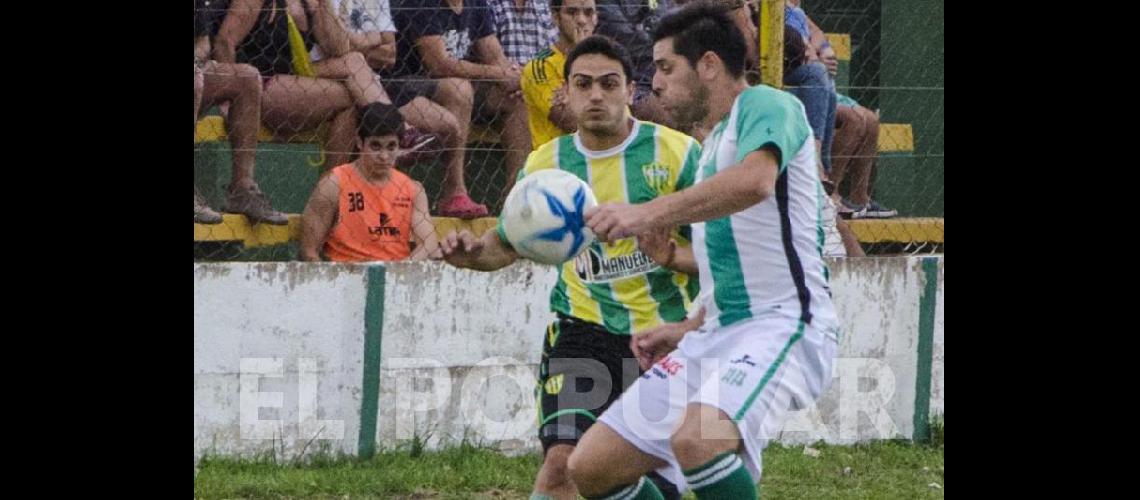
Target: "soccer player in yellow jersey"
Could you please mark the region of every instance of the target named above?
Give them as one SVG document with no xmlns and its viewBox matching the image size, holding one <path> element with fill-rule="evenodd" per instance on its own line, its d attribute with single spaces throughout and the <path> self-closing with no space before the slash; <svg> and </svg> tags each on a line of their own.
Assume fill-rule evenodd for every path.
<svg viewBox="0 0 1140 500">
<path fill-rule="evenodd" d="M 688 243 L 688 227 L 661 231 L 648 237 L 620 239 L 611 243 L 593 243 L 576 258 L 561 265 L 559 279 L 551 292 L 551 308 L 558 318 L 547 328 L 536 390 L 539 407 L 539 437 L 545 452 L 532 499 L 576 498 L 577 488 L 570 480 L 565 463 L 580 438 L 609 405 L 641 374 L 630 346 L 630 336 L 670 322 L 683 320 L 696 295 L 695 259 Z M 567 103 L 577 122 L 577 132 L 549 141 L 530 154 L 519 178 L 543 169 L 557 168 L 575 175 L 590 185 L 599 203 L 643 203 L 693 185 L 701 149 L 695 139 L 664 126 L 634 119 L 628 112 L 635 88 L 631 65 L 625 50 L 606 37 L 592 35 L 579 42 L 567 55 L 564 70 L 568 76 Z M 519 258 L 504 236 L 500 227 L 477 238 L 468 231 L 448 233 L 441 245 L 446 261 L 455 266 L 485 271 L 503 268 Z M 650 477 L 661 491 L 674 497 L 680 477 Z"/>
</svg>

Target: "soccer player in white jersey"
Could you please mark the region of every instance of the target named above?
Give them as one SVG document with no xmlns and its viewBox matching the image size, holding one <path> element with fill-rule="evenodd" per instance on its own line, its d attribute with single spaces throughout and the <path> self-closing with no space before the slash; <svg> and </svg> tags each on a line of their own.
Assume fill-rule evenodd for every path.
<svg viewBox="0 0 1140 500">
<path fill-rule="evenodd" d="M 709 131 L 704 141 L 695 186 L 639 204 L 603 204 L 587 212 L 587 225 L 606 241 L 691 223 L 702 294 L 713 291 L 703 302 L 704 316 L 637 334 L 632 346 L 642 362 L 656 363 L 619 398 L 587 432 L 568 461 L 572 478 L 586 498 L 643 499 L 661 498 L 644 474 L 656 470 L 683 473 L 687 486 L 701 499 L 755 498 L 763 448 L 777 434 L 789 409 L 810 406 L 826 388 L 838 347 L 838 325 L 828 286 L 828 272 L 823 259 L 822 209 L 825 195 L 817 172 L 814 142 L 802 104 L 791 94 L 766 86 L 749 87 L 743 77 L 746 40 L 720 7 L 696 3 L 665 17 L 654 34 L 655 89 L 675 123 L 693 123 Z"/>
</svg>

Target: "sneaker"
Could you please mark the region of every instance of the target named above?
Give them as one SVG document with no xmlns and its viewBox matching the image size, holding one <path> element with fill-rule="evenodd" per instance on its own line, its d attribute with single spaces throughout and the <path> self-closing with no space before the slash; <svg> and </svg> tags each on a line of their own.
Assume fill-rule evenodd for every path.
<svg viewBox="0 0 1140 500">
<path fill-rule="evenodd" d="M 488 211 L 485 205 L 475 203 L 467 194 L 461 194 L 452 197 L 439 203 L 437 212 L 442 216 L 455 217 L 462 219 L 471 219 L 488 216 Z"/>
<path fill-rule="evenodd" d="M 886 208 L 873 199 L 864 205 L 855 204 L 845 197 L 842 201 L 843 206 L 853 211 L 851 218 L 857 219 L 866 218 L 891 218 L 897 216 L 897 210 Z"/>
<path fill-rule="evenodd" d="M 899 214 L 897 210 L 884 207 L 871 198 L 866 207 L 864 217 L 869 218 L 890 218 L 895 217 Z"/>
<path fill-rule="evenodd" d="M 213 225 L 223 223 L 223 216 L 209 207 L 203 197 L 195 189 L 194 200 L 194 222 L 197 224 L 206 224 Z"/>
<path fill-rule="evenodd" d="M 257 186 L 250 188 L 232 190 L 228 193 L 226 212 L 245 215 L 251 224 L 266 223 L 274 225 L 288 225 L 288 219 L 286 215 L 273 209 L 267 198 Z"/>
<path fill-rule="evenodd" d="M 864 205 L 856 204 L 844 196 L 838 206 L 838 210 L 841 217 L 845 219 L 859 219 L 865 217 L 866 206 Z"/>
</svg>

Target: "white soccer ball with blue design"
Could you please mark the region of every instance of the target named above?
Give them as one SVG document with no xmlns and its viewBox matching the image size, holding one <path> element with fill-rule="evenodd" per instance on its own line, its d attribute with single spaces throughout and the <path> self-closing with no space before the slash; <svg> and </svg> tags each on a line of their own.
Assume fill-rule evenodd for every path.
<svg viewBox="0 0 1140 500">
<path fill-rule="evenodd" d="M 540 263 L 554 265 L 571 260 L 595 240 L 595 234 L 585 226 L 584 212 L 598 203 L 589 185 L 574 175 L 558 169 L 543 169 L 526 176 L 516 184 L 506 198 L 502 213 L 503 228 L 508 241 L 521 256 Z"/>
</svg>

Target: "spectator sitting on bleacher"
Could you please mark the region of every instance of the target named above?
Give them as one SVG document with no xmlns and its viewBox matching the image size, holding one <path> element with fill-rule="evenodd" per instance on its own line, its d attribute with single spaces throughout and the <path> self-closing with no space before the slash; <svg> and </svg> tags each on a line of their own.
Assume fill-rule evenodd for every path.
<svg viewBox="0 0 1140 500">
<path fill-rule="evenodd" d="M 834 134 L 837 99 L 833 76 L 838 63 L 834 52 L 823 33 L 810 20 L 799 6 L 799 0 L 785 0 L 785 25 L 793 30 L 785 30 L 785 54 L 791 45 L 803 49 L 804 60 L 789 70 L 785 67 L 784 82 L 787 91 L 798 97 L 803 104 L 817 144 L 817 150 L 824 174 L 831 175 L 831 150 Z"/>
<path fill-rule="evenodd" d="M 262 78 L 262 123 L 279 137 L 288 138 L 300 132 L 315 129 L 325 123 L 329 124 L 323 147 L 326 153 L 326 167 L 347 162 L 352 153 L 357 108 L 376 102 L 391 102 L 384 90 L 376 80 L 363 55 L 351 50 L 348 34 L 332 11 L 328 0 L 232 0 L 214 44 L 214 56 L 218 61 L 247 63 L 257 68 Z M 326 58 L 314 63 L 309 55 L 314 44 L 319 45 Z"/>
<path fill-rule="evenodd" d="M 555 42 L 558 36 L 552 17 L 552 6 L 549 0 L 487 0 L 495 19 L 495 31 L 507 58 L 518 65 L 525 65 L 539 53 Z"/>
<path fill-rule="evenodd" d="M 493 16 L 485 0 L 404 0 L 396 3 L 395 19 L 399 34 L 397 40 L 400 57 L 392 74 L 396 76 L 418 75 L 436 78 L 462 78 L 471 80 L 475 94 L 473 120 L 493 124 L 501 130 L 501 137 L 505 147 L 506 183 L 503 194 L 510 188 L 531 147 L 525 106 L 520 93 L 520 66 L 507 58 L 495 34 Z M 473 218 L 489 215 L 486 206 L 475 203 L 467 196 L 464 179 L 447 175 L 442 192 L 463 193 L 440 203 L 439 211 Z"/>
<path fill-rule="evenodd" d="M 632 114 L 638 119 L 666 125 L 684 132 L 688 133 L 692 124 L 676 124 L 670 123 L 656 96 L 652 93 L 652 82 L 655 71 L 653 60 L 653 43 L 651 35 L 661 16 L 674 5 L 673 0 L 597 0 L 597 13 L 598 21 L 595 34 L 607 36 L 622 46 L 629 52 L 636 81 L 635 95 L 633 99 Z"/>
<path fill-rule="evenodd" d="M 225 64 L 209 60 L 210 48 L 209 38 L 216 30 L 218 25 L 216 11 L 210 10 L 205 0 L 195 0 L 195 127 L 201 110 L 225 102 L 230 103 L 226 119 L 232 154 L 232 172 L 226 198 L 226 212 L 245 215 L 251 224 L 263 222 L 283 226 L 289 222 L 285 215 L 274 210 L 256 182 L 254 175 L 254 160 L 260 116 L 261 87 L 256 68 L 242 64 Z M 216 224 L 223 222 L 221 214 L 210 208 L 195 186 L 195 223 Z"/>
<path fill-rule="evenodd" d="M 301 259 L 307 261 L 331 260 L 341 262 L 415 260 L 440 257 L 438 238 L 429 212 L 427 197 L 421 184 L 395 169 L 395 163 L 400 152 L 398 134 L 405 124 L 398 109 L 391 104 L 375 103 L 364 107 L 361 113 L 356 147 L 361 152 L 355 161 L 335 168 L 321 180 L 308 201 L 302 217 L 303 230 L 300 251 Z"/>
<path fill-rule="evenodd" d="M 553 13 L 553 19 L 558 28 L 558 38 L 549 48 L 527 63 L 522 72 L 522 91 L 527 106 L 533 150 L 559 136 L 571 133 L 577 130 L 576 120 L 567 105 L 564 69 L 565 55 L 581 40 L 592 35 L 597 23 L 595 0 L 550 0 L 550 7 Z"/>
<path fill-rule="evenodd" d="M 458 78 L 431 79 L 417 74 L 381 78 L 383 86 L 408 123 L 419 129 L 440 137 L 442 160 L 446 168 L 445 178 L 464 179 L 464 153 L 469 131 L 473 102 L 473 90 L 469 81 Z M 394 67 L 398 57 L 406 57 L 406 54 L 397 54 L 396 30 L 388 0 L 335 0 L 335 11 L 348 28 L 352 48 L 363 53 L 372 68 L 382 75 Z M 441 192 L 437 213 L 446 216 L 469 216 L 463 207 L 473 204 L 453 200 L 468 196 L 463 183 L 453 184 Z M 409 148 L 413 146 L 402 140 L 402 147 Z M 410 155 L 404 155 L 400 160 L 408 160 Z"/>
<path fill-rule="evenodd" d="M 823 255 L 827 257 L 860 256 L 866 255 L 854 233 L 843 219 L 838 216 L 837 202 L 832 196 L 835 191 L 835 184 L 827 180 L 822 170 L 822 164 L 818 164 L 820 169 L 821 188 L 828 196 L 824 197 L 824 204 L 822 208 L 822 218 L 824 234 L 824 242 Z M 806 63 L 807 57 L 805 51 L 806 41 L 799 37 L 796 31 L 792 27 L 785 25 L 783 68 L 786 75 L 794 71 Z"/>
<path fill-rule="evenodd" d="M 858 104 L 854 99 L 840 94 L 838 100 L 832 162 L 833 168 L 831 179 L 837 188 L 834 196 L 841 216 L 849 218 L 889 218 L 897 215 L 897 211 L 883 206 L 871 198 L 872 176 L 878 151 L 878 143 L 880 123 L 876 113 Z M 840 198 L 839 189 L 846 176 L 850 176 L 850 187 L 848 196 Z"/>
</svg>

